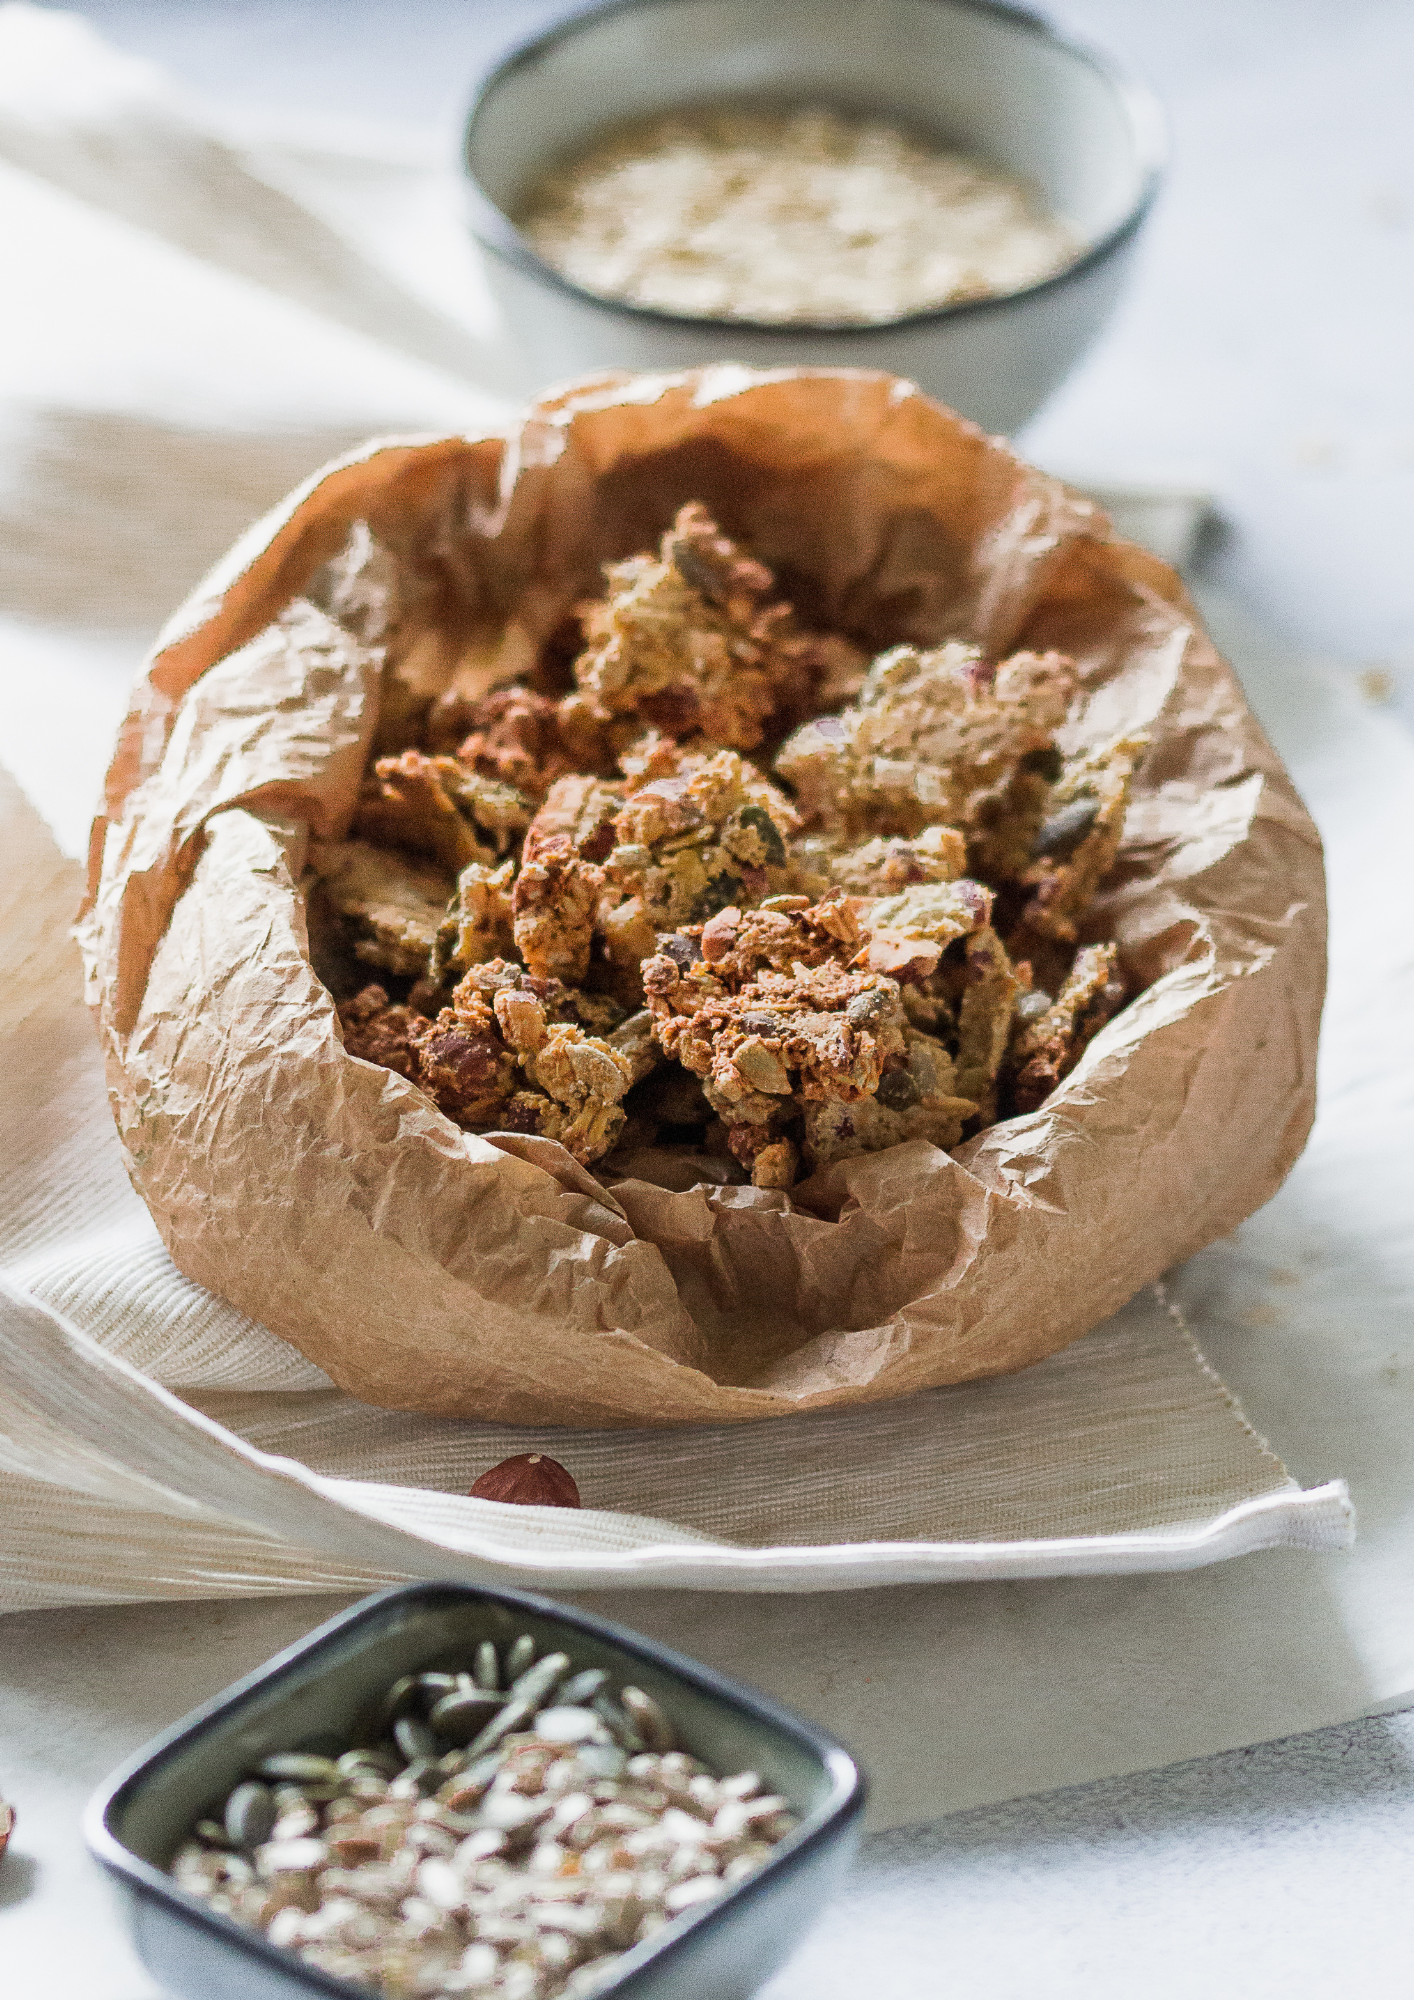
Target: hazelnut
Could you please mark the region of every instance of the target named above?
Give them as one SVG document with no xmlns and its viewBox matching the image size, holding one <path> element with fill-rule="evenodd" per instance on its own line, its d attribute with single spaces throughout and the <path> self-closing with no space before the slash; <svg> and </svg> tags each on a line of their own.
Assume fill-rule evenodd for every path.
<svg viewBox="0 0 1414 2000">
<path fill-rule="evenodd" d="M 578 1508 L 582 1504 L 576 1483 L 566 1468 L 554 1459 L 538 1452 L 510 1457 L 479 1476 L 469 1491 L 471 1496 L 505 1503 Z"/>
</svg>

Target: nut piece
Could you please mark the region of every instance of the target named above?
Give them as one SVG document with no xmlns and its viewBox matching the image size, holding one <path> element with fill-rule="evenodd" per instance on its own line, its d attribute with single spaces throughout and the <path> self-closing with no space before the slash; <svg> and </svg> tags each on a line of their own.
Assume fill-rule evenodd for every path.
<svg viewBox="0 0 1414 2000">
<path fill-rule="evenodd" d="M 0 1800 L 0 1858 L 4 1854 L 15 1825 L 16 1819 L 15 1808 Z"/>
<path fill-rule="evenodd" d="M 582 1504 L 576 1483 L 566 1468 L 554 1459 L 539 1453 L 514 1455 L 480 1475 L 470 1490 L 470 1496 L 505 1503 L 578 1508 Z"/>
</svg>

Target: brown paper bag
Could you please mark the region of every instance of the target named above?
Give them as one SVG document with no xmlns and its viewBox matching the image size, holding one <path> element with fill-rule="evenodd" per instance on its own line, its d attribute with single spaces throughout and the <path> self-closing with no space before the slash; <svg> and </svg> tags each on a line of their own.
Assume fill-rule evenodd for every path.
<svg viewBox="0 0 1414 2000">
<path fill-rule="evenodd" d="M 539 403 L 512 435 L 375 444 L 318 475 L 243 540 L 172 623 L 137 687 L 95 826 L 82 941 L 129 1168 L 179 1268 L 287 1338 L 352 1393 L 375 1404 L 449 1414 L 586 1425 L 724 1421 L 881 1398 L 1020 1368 L 1082 1335 L 1168 1266 L 1228 1231 L 1274 1193 L 1311 1125 L 1324 962 L 1323 874 L 1318 834 L 1171 570 L 1113 534 L 1099 511 L 903 382 L 870 373 L 715 369 L 677 376 L 600 378 Z M 599 580 L 600 564 L 648 546 L 686 500 L 699 498 L 773 567 L 809 622 L 846 631 L 868 646 L 965 636 L 993 653 L 1057 647 L 1076 658 L 1085 690 L 1067 748 L 1141 729 L 1150 735 L 1120 859 L 1095 916 L 1142 990 L 1040 1110 L 987 1129 L 951 1156 L 922 1141 L 837 1164 L 794 1191 L 600 1181 L 552 1141 L 464 1134 L 411 1082 L 345 1055 L 331 998 L 312 971 L 300 881 L 309 836 L 343 836 L 377 721 L 384 639 L 424 628 L 402 672 L 433 688 L 517 670 Z"/>
</svg>

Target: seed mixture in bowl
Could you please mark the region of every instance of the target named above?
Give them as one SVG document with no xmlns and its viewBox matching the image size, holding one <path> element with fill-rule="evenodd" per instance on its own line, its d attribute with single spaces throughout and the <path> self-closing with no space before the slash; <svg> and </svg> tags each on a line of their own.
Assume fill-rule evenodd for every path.
<svg viewBox="0 0 1414 2000">
<path fill-rule="evenodd" d="M 967 643 L 893 647 L 873 660 L 842 636 L 807 629 L 765 568 L 690 503 L 653 551 L 608 566 L 606 596 L 579 607 L 581 647 L 558 693 L 534 673 L 474 699 L 455 693 L 388 705 L 394 737 L 368 771 L 349 840 L 314 844 L 310 935 L 336 993 L 346 1050 L 409 1077 L 466 1130 L 541 1134 L 609 1176 L 648 1172 L 666 1150 L 704 1180 L 782 1189 L 831 1162 L 919 1138 L 947 1150 L 1001 1117 L 1037 1109 L 1128 995 L 1115 946 L 1086 934 L 1097 889 L 1117 857 L 1141 736 L 1065 754 L 1059 740 L 1079 693 L 1073 663 L 1055 651 L 991 660 Z"/>
<path fill-rule="evenodd" d="M 1074 228 L 1045 210 L 1025 183 L 981 160 L 949 153 L 888 123 L 850 118 L 828 109 L 787 110 L 722 108 L 682 112 L 620 128 L 536 188 L 517 219 L 524 234 L 551 266 L 591 292 L 686 316 L 790 324 L 872 324 L 960 301 L 1013 292 L 1063 267 L 1082 247 Z"/>
<path fill-rule="evenodd" d="M 484 1639 L 462 1671 L 430 1671 L 402 1676 L 388 1691 L 366 1744 L 331 1755 L 291 1752 L 266 1757 L 232 1789 L 217 1816 L 201 1821 L 170 1864 L 179 1886 L 330 1974 L 364 1983 L 390 2000 L 483 1994 L 489 2000 L 547 2000 L 590 1993 L 631 1946 L 755 1872 L 796 1823 L 790 1808 L 751 1771 L 720 1775 L 677 1746 L 673 1724 L 653 1696 L 554 1651 L 537 1658 L 533 1638 L 524 1634 L 502 1650 Z"/>
</svg>

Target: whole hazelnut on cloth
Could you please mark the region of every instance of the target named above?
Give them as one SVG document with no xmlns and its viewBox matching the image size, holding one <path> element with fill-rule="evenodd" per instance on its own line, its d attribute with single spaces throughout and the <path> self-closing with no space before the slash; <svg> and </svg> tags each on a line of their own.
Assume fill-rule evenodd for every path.
<svg viewBox="0 0 1414 2000">
<path fill-rule="evenodd" d="M 538 1452 L 510 1457 L 481 1475 L 470 1488 L 470 1496 L 506 1503 L 577 1508 L 582 1504 L 576 1482 L 566 1468 L 554 1459 Z"/>
</svg>

